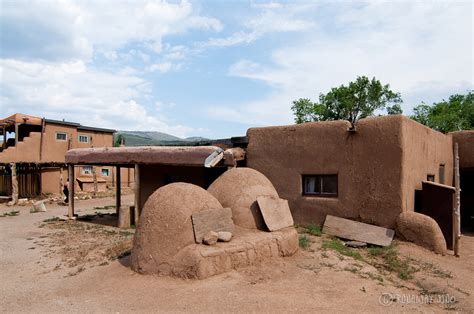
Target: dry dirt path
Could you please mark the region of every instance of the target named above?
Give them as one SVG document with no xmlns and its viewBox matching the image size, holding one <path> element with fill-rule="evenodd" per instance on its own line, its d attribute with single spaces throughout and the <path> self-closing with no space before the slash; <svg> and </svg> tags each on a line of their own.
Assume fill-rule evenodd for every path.
<svg viewBox="0 0 474 314">
<path fill-rule="evenodd" d="M 267 264 L 247 268 L 199 281 L 138 275 L 129 269 L 127 258 L 100 265 L 87 265 L 83 271 L 70 274 L 75 268 L 67 268 L 59 255 L 50 253 L 61 248 L 55 247 L 50 237 L 54 230 L 40 226 L 44 220 L 53 216 L 66 213 L 67 207 L 48 204 L 48 212 L 30 214 L 28 207 L 21 207 L 19 216 L 0 218 L 0 308 L 2 312 L 211 312 L 332 312 L 336 310 L 344 312 L 384 312 L 389 311 L 442 312 L 451 309 L 467 312 L 474 312 L 473 296 L 473 270 L 474 237 L 466 237 L 463 242 L 463 256 L 459 258 L 437 255 L 408 243 L 400 243 L 399 248 L 402 253 L 429 263 L 434 263 L 452 274 L 452 278 L 429 276 L 421 271 L 413 281 L 399 284 L 366 278 L 342 265 L 352 265 L 354 260 L 321 249 L 321 237 L 310 237 L 313 243 L 307 251 L 301 251 L 293 257 L 273 261 Z M 420 288 L 415 283 L 424 284 L 423 289 L 432 293 L 453 295 L 456 299 L 454 304 L 419 304 L 421 299 L 408 302 L 389 300 L 390 305 L 380 304 L 381 296 L 388 293 L 392 296 L 420 296 Z M 93 207 L 113 204 L 112 198 L 77 201 L 78 214 L 94 213 Z M 12 209 L 0 204 L 0 214 Z M 124 202 L 132 201 L 132 196 L 124 196 Z"/>
</svg>

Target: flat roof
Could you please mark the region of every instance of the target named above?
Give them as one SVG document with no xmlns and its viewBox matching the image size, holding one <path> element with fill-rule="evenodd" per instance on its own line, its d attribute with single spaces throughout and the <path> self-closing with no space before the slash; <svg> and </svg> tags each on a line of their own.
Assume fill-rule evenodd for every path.
<svg viewBox="0 0 474 314">
<path fill-rule="evenodd" d="M 110 165 L 156 164 L 167 165 L 194 166 L 199 166 L 204 167 L 205 161 L 211 154 L 224 152 L 221 148 L 214 146 L 178 146 L 174 147 L 164 146 L 148 146 L 144 147 L 116 147 L 92 148 L 72 149 L 67 152 L 65 158 L 66 163 L 73 164 Z"/>
</svg>

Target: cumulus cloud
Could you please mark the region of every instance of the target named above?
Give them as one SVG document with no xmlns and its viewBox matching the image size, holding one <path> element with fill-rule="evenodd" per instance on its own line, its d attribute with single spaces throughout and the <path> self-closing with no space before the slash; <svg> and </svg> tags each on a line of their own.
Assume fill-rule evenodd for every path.
<svg viewBox="0 0 474 314">
<path fill-rule="evenodd" d="M 49 1 L 2 1 L 2 10 L 0 10 L 0 27 L 2 31 L 1 43 L 2 49 L 0 53 L 3 58 L 15 58 L 52 60 L 85 59 L 90 59 L 95 51 L 105 51 L 110 58 L 115 56 L 110 52 L 116 50 L 131 42 L 144 42 L 156 52 L 160 52 L 163 37 L 168 35 L 177 34 L 193 29 L 219 31 L 223 28 L 221 22 L 215 18 L 199 15 L 193 9 L 191 3 L 184 1 L 173 3 L 157 0 L 120 1 L 112 2 L 103 0 L 93 1 L 80 1 L 76 0 L 64 1 L 55 0 Z"/>
<path fill-rule="evenodd" d="M 242 117 L 239 122 L 248 123 L 251 116 L 260 124 L 289 123 L 293 120 L 289 110 L 292 101 L 301 97 L 316 99 L 320 92 L 326 92 L 332 87 L 354 80 L 357 75 L 375 76 L 383 82 L 391 84 L 392 89 L 401 92 L 404 101 L 404 113 L 410 113 L 413 106 L 424 100 L 428 102 L 439 100 L 457 92 L 462 93 L 473 88 L 472 29 L 472 4 L 467 2 L 444 3 L 440 2 L 425 2 L 419 3 L 403 2 L 387 3 L 371 2 L 357 5 L 340 4 L 344 9 L 340 8 L 331 18 L 318 20 L 317 32 L 309 32 L 297 44 L 276 48 L 271 53 L 271 60 L 267 63 L 256 62 L 248 59 L 241 60 L 229 66 L 229 75 L 261 81 L 275 88 L 271 94 L 259 100 L 231 107 L 235 114 L 226 118 Z M 219 119 L 226 119 L 225 110 L 211 107 L 209 113 Z"/>
<path fill-rule="evenodd" d="M 4 59 L 0 61 L 0 76 L 9 78 L 2 83 L 2 115 L 6 116 L 14 113 L 19 110 L 34 115 L 79 122 L 85 125 L 91 125 L 118 129 L 137 130 L 155 130 L 174 134 L 180 136 L 188 136 L 197 130 L 181 125 L 177 125 L 163 117 L 157 117 L 145 107 L 151 92 L 150 83 L 140 77 L 127 73 L 111 73 L 90 68 L 82 61 L 50 64 Z"/>
<path fill-rule="evenodd" d="M 269 3 L 254 4 L 253 7 L 259 9 L 258 14 L 244 21 L 243 26 L 245 30 L 238 31 L 226 37 L 215 38 L 211 38 L 207 41 L 199 44 L 200 47 L 228 47 L 243 44 L 248 44 L 253 42 L 267 34 L 283 32 L 296 32 L 307 31 L 313 28 L 315 24 L 309 17 L 299 17 L 297 13 L 301 13 L 302 9 L 307 7 L 307 4 L 290 4 L 286 5 L 279 3 L 271 2 Z"/>
</svg>

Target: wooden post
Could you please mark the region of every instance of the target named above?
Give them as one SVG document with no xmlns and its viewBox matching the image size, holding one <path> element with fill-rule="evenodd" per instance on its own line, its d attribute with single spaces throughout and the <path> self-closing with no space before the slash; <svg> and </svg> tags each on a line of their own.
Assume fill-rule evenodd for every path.
<svg viewBox="0 0 474 314">
<path fill-rule="evenodd" d="M 74 191 L 75 187 L 74 176 L 74 165 L 70 164 L 68 166 L 69 186 L 69 199 L 68 212 L 68 216 L 71 220 L 74 216 Z"/>
<path fill-rule="evenodd" d="M 116 214 L 119 215 L 119 213 L 121 205 L 121 171 L 120 166 L 117 166 L 116 169 L 116 185 L 115 183 L 116 191 Z"/>
<path fill-rule="evenodd" d="M 2 144 L 4 149 L 6 149 L 7 135 L 6 127 L 4 125 L 3 130 L 3 144 Z"/>
<path fill-rule="evenodd" d="M 460 226 L 461 225 L 460 218 L 460 183 L 459 160 L 459 153 L 458 144 L 457 141 L 454 145 L 454 166 L 455 192 L 455 204 L 453 210 L 453 234 L 454 246 L 453 244 L 454 251 L 454 255 L 459 257 L 459 253 L 461 233 Z"/>
<path fill-rule="evenodd" d="M 45 129 L 45 118 L 42 118 L 42 127 L 40 141 L 40 148 L 39 157 L 40 161 L 42 160 L 43 144 L 43 140 Z"/>
<path fill-rule="evenodd" d="M 94 164 L 94 166 L 92 166 L 93 183 L 93 195 L 96 196 L 98 192 L 98 188 L 97 175 L 97 168 Z"/>
<path fill-rule="evenodd" d="M 19 138 L 19 123 L 15 123 L 15 147 L 17 147 Z"/>
<path fill-rule="evenodd" d="M 139 169 L 140 169 L 138 164 L 135 164 L 134 173 L 135 178 L 134 187 L 135 198 L 134 203 L 134 220 L 135 226 L 138 226 L 139 217 L 141 209 L 140 208 L 140 174 Z"/>
<path fill-rule="evenodd" d="M 9 204 L 9 205 L 13 205 L 17 204 L 18 200 L 18 183 L 16 167 L 16 163 L 11 163 L 10 165 L 12 177 L 12 200 Z"/>
</svg>

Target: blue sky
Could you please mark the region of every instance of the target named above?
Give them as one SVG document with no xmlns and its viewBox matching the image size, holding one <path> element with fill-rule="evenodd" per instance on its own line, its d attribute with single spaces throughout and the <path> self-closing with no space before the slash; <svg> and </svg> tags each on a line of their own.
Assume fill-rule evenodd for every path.
<svg viewBox="0 0 474 314">
<path fill-rule="evenodd" d="M 300 97 L 317 99 L 318 94 L 330 88 L 353 80 L 359 75 L 375 76 L 402 94 L 404 112 L 409 115 L 413 107 L 423 101 L 429 103 L 473 89 L 473 1 L 289 1 L 281 2 L 251 1 L 104 1 L 0 0 L 0 84 L 0 115 L 5 116 L 18 112 L 79 122 L 83 124 L 125 130 L 155 130 L 183 137 L 200 136 L 215 138 L 243 135 L 249 127 L 292 123 L 291 102 Z"/>
</svg>

